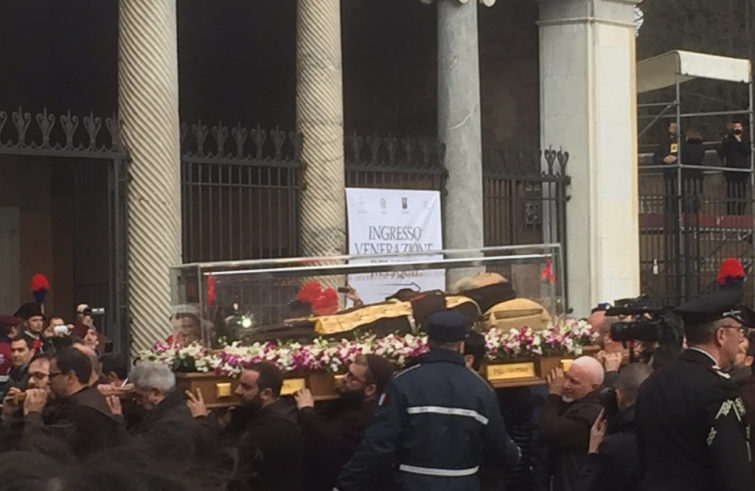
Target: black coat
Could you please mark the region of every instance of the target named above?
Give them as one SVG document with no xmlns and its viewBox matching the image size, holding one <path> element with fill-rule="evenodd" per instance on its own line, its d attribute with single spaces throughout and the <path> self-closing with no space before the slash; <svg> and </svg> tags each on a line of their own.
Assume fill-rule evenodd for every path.
<svg viewBox="0 0 755 491">
<path fill-rule="evenodd" d="M 364 440 L 339 476 L 337 487 L 340 491 L 356 491 L 365 489 L 394 465 L 398 467 L 397 488 L 402 491 L 428 490 L 439 491 L 476 490 L 480 487 L 477 472 L 486 454 L 501 467 L 515 464 L 519 457 L 519 451 L 508 435 L 494 393 L 486 381 L 465 366 L 463 356 L 459 353 L 446 350 L 433 350 L 410 363 L 407 369 L 395 375 L 386 388 L 373 423 L 368 429 Z"/>
<path fill-rule="evenodd" d="M 653 165 L 669 165 L 664 162 L 664 158 L 670 155 L 678 156 L 678 140 L 676 136 L 667 135 L 659 144 L 653 156 Z"/>
<path fill-rule="evenodd" d="M 703 165 L 705 154 L 705 148 L 701 140 L 687 140 L 681 144 L 681 164 L 687 166 L 699 166 Z M 704 176 L 703 170 L 694 170 L 684 169 L 682 175 L 685 180 L 702 180 Z M 703 191 L 698 189 L 694 192 L 701 192 Z"/>
<path fill-rule="evenodd" d="M 61 401 L 54 412 L 49 415 L 47 426 L 40 413 L 29 413 L 26 417 L 25 432 L 42 431 L 67 440 L 78 458 L 81 459 L 106 449 L 127 443 L 128 437 L 124 427 L 112 414 L 103 395 L 96 388 L 87 387 Z"/>
<path fill-rule="evenodd" d="M 149 432 L 162 425 L 169 425 L 175 423 L 180 423 L 189 424 L 194 421 L 184 396 L 179 389 L 171 393 L 153 409 L 144 412 L 142 420 L 130 430 L 131 435 L 136 436 L 148 434 Z"/>
<path fill-rule="evenodd" d="M 608 433 L 598 449 L 598 453 L 588 454 L 582 465 L 581 475 L 582 483 L 580 489 L 584 491 L 604 491 L 610 489 L 616 491 L 640 491 L 639 460 L 637 446 L 635 416 L 635 407 L 632 406 L 619 413 L 608 422 Z"/>
<path fill-rule="evenodd" d="M 152 451 L 158 451 L 164 458 L 179 461 L 190 456 L 194 448 L 194 429 L 198 423 L 192 416 L 183 393 L 179 389 L 171 393 L 153 409 L 142 412 L 142 418 L 139 423 L 130 428 L 129 432 L 133 439 L 133 443 L 144 446 Z M 180 434 L 176 434 L 176 428 L 180 428 Z"/>
<path fill-rule="evenodd" d="M 358 446 L 363 440 L 366 428 L 371 424 L 377 409 L 377 399 L 364 401 L 358 406 L 349 405 L 343 401 L 339 401 L 322 413 L 312 408 L 305 408 L 299 412 L 299 423 L 307 441 L 308 454 L 308 490 L 313 491 L 331 491 L 335 485 L 339 474 L 342 468 L 349 460 Z"/>
<path fill-rule="evenodd" d="M 750 139 L 743 135 L 740 142 L 732 135 L 727 135 L 723 140 L 718 151 L 720 158 L 724 161 L 726 168 L 746 169 L 750 169 L 750 161 L 749 157 L 751 153 Z M 746 174 L 737 174 L 739 175 L 746 176 Z M 728 176 L 735 174 L 724 174 Z"/>
<path fill-rule="evenodd" d="M 541 415 L 540 427 L 542 440 L 547 444 L 550 451 L 551 472 L 554 491 L 577 491 L 579 487 L 581 467 L 589 449 L 590 430 L 602 409 L 599 400 L 599 391 L 596 390 L 579 400 L 566 404 L 559 395 L 549 395 Z"/>
<path fill-rule="evenodd" d="M 533 468 L 535 464 L 534 427 L 534 401 L 529 387 L 522 387 L 518 388 L 508 388 L 496 390 L 499 408 L 506 424 L 506 430 L 514 442 L 521 450 L 521 459 L 515 466 L 505 470 L 496 462 L 485 463 L 480 471 L 480 477 L 481 491 L 501 491 L 508 489 L 519 491 L 529 491 L 533 489 L 534 483 L 534 477 Z"/>
<path fill-rule="evenodd" d="M 239 454 L 242 466 L 247 466 L 252 468 L 248 474 L 258 474 L 265 491 L 302 491 L 305 487 L 305 468 L 306 462 L 305 441 L 297 420 L 296 408 L 282 399 L 280 399 L 261 410 L 257 416 L 249 422 L 239 444 Z"/>
<path fill-rule="evenodd" d="M 676 359 L 650 376 L 640 389 L 637 406 L 637 434 L 641 468 L 644 469 L 643 491 L 752 491 L 755 487 L 750 471 L 748 427 L 744 421 L 744 406 L 739 388 L 718 370 L 713 359 L 698 350 L 691 349 L 684 352 Z"/>
<path fill-rule="evenodd" d="M 21 366 L 12 366 L 8 374 L 8 379 L 0 390 L 0 401 L 4 398 L 11 388 L 16 387 L 23 391 L 25 391 L 28 387 L 28 372 L 29 364 Z"/>
</svg>

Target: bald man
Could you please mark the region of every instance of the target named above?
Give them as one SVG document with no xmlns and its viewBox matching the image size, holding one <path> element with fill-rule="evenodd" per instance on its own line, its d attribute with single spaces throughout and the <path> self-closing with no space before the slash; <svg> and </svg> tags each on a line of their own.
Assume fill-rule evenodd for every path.
<svg viewBox="0 0 755 491">
<path fill-rule="evenodd" d="M 541 438 L 549 448 L 552 461 L 551 472 L 553 491 L 578 491 L 580 484 L 580 469 L 588 452 L 591 428 L 602 409 L 599 399 L 599 393 L 604 381 L 604 369 L 600 362 L 591 357 L 581 357 L 574 361 L 566 374 L 560 369 L 555 369 L 548 377 L 549 395 L 541 415 Z"/>
<path fill-rule="evenodd" d="M 92 364 L 92 370 L 89 381 L 89 386 L 94 387 L 101 384 L 107 385 L 108 383 L 107 379 L 101 374 L 101 365 L 97 353 L 91 348 L 87 346 L 81 341 L 76 341 L 73 345 L 74 348 L 80 351 L 88 356 Z"/>
</svg>

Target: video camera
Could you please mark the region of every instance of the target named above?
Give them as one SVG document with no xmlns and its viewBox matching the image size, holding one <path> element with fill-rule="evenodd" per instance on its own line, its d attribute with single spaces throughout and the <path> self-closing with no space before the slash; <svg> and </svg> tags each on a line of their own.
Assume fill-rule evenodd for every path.
<svg viewBox="0 0 755 491">
<path fill-rule="evenodd" d="M 613 340 L 627 344 L 633 341 L 649 343 L 656 343 L 665 350 L 678 353 L 682 348 L 684 336 L 683 326 L 679 318 L 673 314 L 671 307 L 653 308 L 649 307 L 647 297 L 642 296 L 637 298 L 620 300 L 616 302 L 616 306 L 609 308 L 606 312 L 606 316 L 623 318 L 622 320 L 611 325 L 611 336 Z"/>
</svg>

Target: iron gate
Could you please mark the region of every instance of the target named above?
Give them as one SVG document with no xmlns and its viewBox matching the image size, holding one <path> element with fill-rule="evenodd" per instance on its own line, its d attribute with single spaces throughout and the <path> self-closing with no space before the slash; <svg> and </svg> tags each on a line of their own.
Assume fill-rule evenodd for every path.
<svg viewBox="0 0 755 491">
<path fill-rule="evenodd" d="M 40 190 L 30 182 L 24 192 L 32 193 L 47 192 L 53 193 L 53 211 L 67 210 L 59 216 L 63 221 L 70 220 L 70 227 L 62 227 L 70 233 L 70 237 L 54 237 L 53 250 L 58 251 L 70 245 L 72 260 L 71 271 L 74 303 L 87 302 L 94 308 L 104 308 L 104 314 L 94 319 L 119 350 L 125 350 L 129 343 L 126 246 L 126 217 L 127 153 L 120 143 L 120 123 L 115 116 L 104 119 L 91 114 L 81 117 L 73 114 L 53 115 L 46 110 L 34 115 L 21 109 L 9 112 L 0 111 L 0 156 L 16 156 L 20 161 L 15 165 L 25 165 L 28 159 L 49 161 L 51 190 Z M 70 305 L 65 312 L 57 312 L 71 322 L 76 305 Z M 56 276 L 47 272 L 54 293 Z M 61 224 L 51 218 L 53 230 Z M 55 200 L 55 196 L 71 198 Z"/>
<path fill-rule="evenodd" d="M 685 171 L 678 186 L 676 171 L 664 173 L 661 169 L 644 169 L 640 166 L 640 239 L 642 292 L 659 305 L 676 305 L 716 289 L 719 266 L 728 257 L 740 259 L 748 273 L 753 271 L 753 232 L 755 228 L 752 187 L 749 181 L 727 183 L 724 172 Z M 755 300 L 755 285 L 751 282 L 745 282 L 745 294 L 751 306 Z"/>
</svg>

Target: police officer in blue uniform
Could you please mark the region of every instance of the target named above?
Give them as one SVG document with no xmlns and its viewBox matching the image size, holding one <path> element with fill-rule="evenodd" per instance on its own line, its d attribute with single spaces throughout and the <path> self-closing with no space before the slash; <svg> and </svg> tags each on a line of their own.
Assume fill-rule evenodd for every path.
<svg viewBox="0 0 755 491">
<path fill-rule="evenodd" d="M 482 377 L 466 367 L 463 354 L 465 336 L 470 326 L 467 317 L 456 311 L 444 311 L 429 316 L 427 324 L 430 352 L 417 358 L 391 380 L 380 400 L 380 406 L 363 442 L 340 474 L 336 488 L 340 491 L 359 491 L 368 489 L 378 476 L 393 469 L 396 474 L 396 486 L 399 491 L 479 491 L 478 471 L 482 461 L 504 467 L 515 464 L 520 457 L 520 452 L 507 433 L 492 389 Z"/>
<path fill-rule="evenodd" d="M 642 491 L 754 491 L 755 483 L 750 473 L 750 458 L 749 427 L 746 422 L 740 390 L 725 372 L 732 367 L 746 326 L 752 325 L 753 312 L 741 304 L 743 296 L 741 287 L 722 290 L 690 302 L 674 310 L 684 321 L 689 348 L 675 360 L 653 374 L 641 387 L 638 399 L 636 417 L 640 464 L 644 471 Z"/>
</svg>

